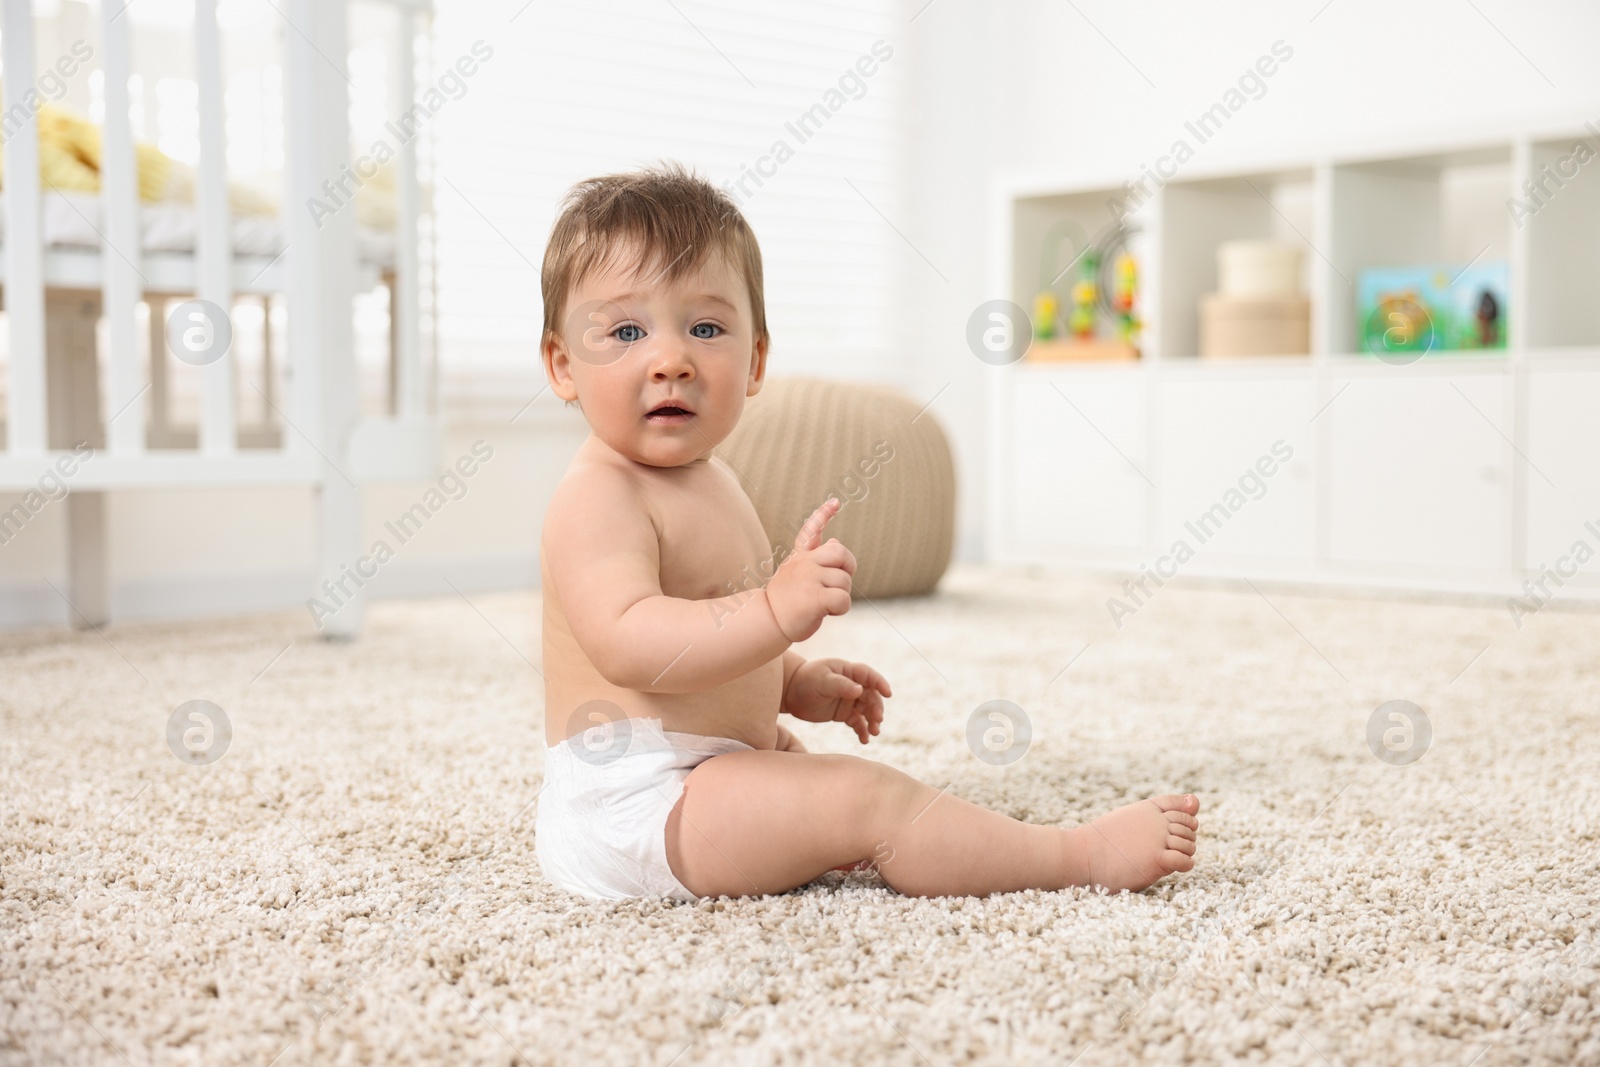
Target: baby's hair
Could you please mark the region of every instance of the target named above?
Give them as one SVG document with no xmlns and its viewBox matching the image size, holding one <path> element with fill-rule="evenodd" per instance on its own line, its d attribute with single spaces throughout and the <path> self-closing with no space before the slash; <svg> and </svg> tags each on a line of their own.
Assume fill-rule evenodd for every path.
<svg viewBox="0 0 1600 1067">
<path fill-rule="evenodd" d="M 560 333 L 568 297 L 575 287 L 592 273 L 614 265 L 624 255 L 638 255 L 635 272 L 654 281 L 674 281 L 697 269 L 715 252 L 741 273 L 749 292 L 755 341 L 767 340 L 761 255 L 755 236 L 730 196 L 676 162 L 663 162 L 659 167 L 593 178 L 577 183 L 567 194 L 546 249 L 541 274 L 545 340 Z"/>
</svg>

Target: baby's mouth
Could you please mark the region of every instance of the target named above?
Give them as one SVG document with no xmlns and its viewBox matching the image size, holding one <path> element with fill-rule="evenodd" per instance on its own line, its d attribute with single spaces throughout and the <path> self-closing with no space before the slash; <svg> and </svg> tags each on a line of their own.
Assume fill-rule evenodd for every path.
<svg viewBox="0 0 1600 1067">
<path fill-rule="evenodd" d="M 670 424 L 687 422 L 694 412 L 680 406 L 668 404 L 657 407 L 646 414 L 647 421 L 658 423 Z"/>
</svg>

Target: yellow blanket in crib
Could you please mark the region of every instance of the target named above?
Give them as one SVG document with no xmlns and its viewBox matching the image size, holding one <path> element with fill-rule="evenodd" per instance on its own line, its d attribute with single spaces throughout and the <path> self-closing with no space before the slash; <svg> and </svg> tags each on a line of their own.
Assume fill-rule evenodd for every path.
<svg viewBox="0 0 1600 1067">
<path fill-rule="evenodd" d="M 84 118 L 51 105 L 44 105 L 38 113 L 40 176 L 45 188 L 62 191 L 97 192 L 101 189 L 101 132 L 98 126 Z M 140 198 L 148 202 L 165 198 L 173 167 L 173 160 L 152 144 L 135 143 Z"/>
<path fill-rule="evenodd" d="M 97 193 L 101 190 L 102 129 L 81 115 L 45 104 L 38 113 L 40 173 L 45 190 Z M 173 159 L 153 144 L 136 141 L 135 148 L 139 198 L 146 202 L 169 201 L 190 202 L 194 201 L 194 175 L 191 167 Z M 277 209 L 271 198 L 249 187 L 230 182 L 230 208 L 235 215 L 275 215 Z"/>
<path fill-rule="evenodd" d="M 44 191 L 98 193 L 101 188 L 102 135 L 100 127 L 79 114 L 46 104 L 38 112 L 40 172 Z M 195 199 L 195 175 L 192 167 L 169 156 L 151 143 L 135 142 L 135 149 L 139 198 L 144 201 L 192 203 Z M 357 213 L 361 225 L 387 231 L 395 226 L 396 202 L 394 165 L 391 160 L 357 189 Z M 271 196 L 248 184 L 229 182 L 230 212 L 235 216 L 276 216 L 278 206 Z"/>
</svg>

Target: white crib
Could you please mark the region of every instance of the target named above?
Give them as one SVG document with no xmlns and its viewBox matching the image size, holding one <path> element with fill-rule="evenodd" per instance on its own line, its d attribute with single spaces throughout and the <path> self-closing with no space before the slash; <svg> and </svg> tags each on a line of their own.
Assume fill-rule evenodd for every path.
<svg viewBox="0 0 1600 1067">
<path fill-rule="evenodd" d="M 70 574 L 65 596 L 77 625 L 97 625 L 108 619 L 105 494 L 109 490 L 285 485 L 314 487 L 318 495 L 317 570 L 309 596 L 362 554 L 360 485 L 374 480 L 434 477 L 439 446 L 423 364 L 419 227 L 423 213 L 415 138 L 396 147 L 393 263 L 382 268 L 357 257 L 355 210 L 314 218 L 308 206 L 350 161 L 349 82 L 343 69 L 348 28 L 346 0 L 275 0 L 284 19 L 282 251 L 274 257 L 235 250 L 229 201 L 217 0 L 194 0 L 192 35 L 199 121 L 192 250 L 144 255 L 136 156 L 129 109 L 130 33 L 125 0 L 102 0 L 98 16 L 104 95 L 98 249 L 61 248 L 44 241 L 37 112 L 28 102 L 38 76 L 31 0 L 0 0 L 5 109 L 3 293 L 8 332 L 4 447 L 0 452 L 0 491 L 26 492 L 49 470 L 66 470 Z M 234 351 L 201 368 L 197 433 L 182 441 L 166 425 L 162 311 L 168 300 L 193 297 L 230 310 L 241 300 L 283 301 L 287 308 L 285 395 L 275 396 L 270 372 L 261 386 L 240 382 Z M 390 403 L 386 416 L 362 418 L 354 353 L 353 317 L 356 294 L 381 279 L 390 288 Z M 381 0 L 393 24 L 389 93 L 393 114 L 403 114 L 416 99 L 414 43 L 429 14 L 427 0 Z M 270 433 L 240 427 L 239 400 L 245 384 L 263 395 L 250 399 L 276 417 Z M 325 625 L 327 636 L 350 636 L 361 626 L 360 592 Z M 150 370 L 140 364 L 138 321 L 140 301 L 149 301 Z M 104 352 L 96 351 L 94 318 L 103 315 Z M 154 391 L 156 416 L 147 420 L 145 393 Z M 74 459 L 85 443 L 94 450 L 89 463 Z"/>
</svg>

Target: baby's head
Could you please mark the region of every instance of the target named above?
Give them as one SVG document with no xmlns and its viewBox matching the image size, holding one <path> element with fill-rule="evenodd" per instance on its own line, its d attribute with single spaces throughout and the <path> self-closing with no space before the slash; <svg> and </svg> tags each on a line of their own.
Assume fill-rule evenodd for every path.
<svg viewBox="0 0 1600 1067">
<path fill-rule="evenodd" d="M 666 468 L 705 459 L 738 423 L 746 397 L 755 395 L 763 381 L 768 343 L 760 252 L 754 234 L 729 197 L 705 181 L 675 166 L 585 180 L 573 188 L 553 229 L 541 271 L 544 317 L 541 351 L 552 390 L 565 401 L 577 400 L 594 434 L 616 452 L 639 463 Z"/>
</svg>

